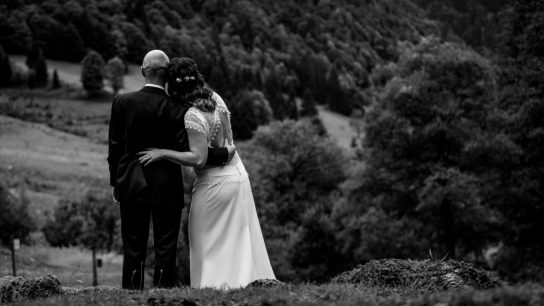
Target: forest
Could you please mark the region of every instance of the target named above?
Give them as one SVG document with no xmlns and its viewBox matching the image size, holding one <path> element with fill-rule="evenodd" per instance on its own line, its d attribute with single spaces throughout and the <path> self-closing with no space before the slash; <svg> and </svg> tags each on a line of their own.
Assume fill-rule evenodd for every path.
<svg viewBox="0 0 544 306">
<path fill-rule="evenodd" d="M 194 57 L 209 84 L 225 98 L 231 110 L 235 138 L 245 141 L 240 147 L 250 175 L 260 221 L 274 269 L 279 279 L 294 281 L 326 281 L 338 273 L 373 259 L 448 257 L 490 266 L 509 281 L 543 281 L 544 248 L 542 244 L 544 209 L 544 68 L 543 1 L 531 0 L 497 1 L 399 0 L 298 0 L 294 1 L 236 0 L 155 0 L 117 1 L 51 0 L 38 1 L 8 0 L 0 4 L 0 42 L 5 54 L 27 54 L 39 49 L 49 59 L 78 62 L 92 49 L 106 61 L 117 56 L 125 63 L 139 63 L 148 49 L 161 48 L 170 56 Z M 68 199 L 60 204 L 54 219 L 43 230 L 51 245 L 96 244 L 95 239 L 75 237 L 86 224 L 75 224 L 76 229 L 63 227 L 81 206 L 108 224 L 92 226 L 104 229 L 99 248 L 117 248 L 115 213 L 98 207 L 107 200 L 92 198 L 90 206 Z M 362 139 L 347 150 L 330 138 L 316 115 L 317 104 L 344 115 L 362 114 Z M 20 211 L 2 209 L 2 220 L 16 221 Z M 484 255 L 488 247 L 501 246 L 492 262 Z M 19 227 L 24 234 L 35 229 L 21 221 Z M 8 205 L 9 199 L 0 199 L 1 205 Z M 180 249 L 186 248 L 185 242 L 180 240 Z"/>
</svg>

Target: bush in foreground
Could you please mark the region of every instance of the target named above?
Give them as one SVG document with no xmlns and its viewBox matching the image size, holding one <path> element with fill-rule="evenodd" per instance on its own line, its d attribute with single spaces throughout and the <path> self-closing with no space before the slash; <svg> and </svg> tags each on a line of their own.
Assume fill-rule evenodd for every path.
<svg viewBox="0 0 544 306">
<path fill-rule="evenodd" d="M 392 287 L 410 284 L 415 288 L 424 288 L 431 292 L 436 291 L 448 290 L 462 288 L 487 289 L 502 285 L 500 279 L 491 273 L 482 269 L 478 268 L 472 264 L 464 262 L 452 260 L 424 260 L 420 261 L 392 259 L 382 259 L 380 260 L 374 260 L 364 265 L 359 266 L 353 270 L 343 273 L 333 279 L 333 282 L 342 283 L 362 284 L 366 286 L 377 286 Z"/>
</svg>

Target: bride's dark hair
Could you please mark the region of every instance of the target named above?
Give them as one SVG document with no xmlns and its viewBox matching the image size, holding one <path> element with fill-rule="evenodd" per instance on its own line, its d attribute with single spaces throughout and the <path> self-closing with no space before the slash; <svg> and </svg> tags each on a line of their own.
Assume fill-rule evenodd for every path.
<svg viewBox="0 0 544 306">
<path fill-rule="evenodd" d="M 207 85 L 197 67 L 197 64 L 191 58 L 173 58 L 170 63 L 167 69 L 167 89 L 170 96 L 183 103 L 188 103 L 195 106 L 201 110 L 207 112 L 215 111 L 216 103 L 212 98 L 213 92 Z"/>
</svg>

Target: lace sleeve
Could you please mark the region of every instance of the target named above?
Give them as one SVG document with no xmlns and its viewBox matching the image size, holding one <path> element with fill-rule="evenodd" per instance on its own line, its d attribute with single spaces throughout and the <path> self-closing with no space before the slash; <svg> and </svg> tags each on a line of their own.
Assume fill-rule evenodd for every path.
<svg viewBox="0 0 544 306">
<path fill-rule="evenodd" d="M 209 128 L 207 122 L 203 116 L 199 112 L 196 108 L 193 107 L 189 109 L 185 115 L 184 120 L 186 129 L 189 129 L 205 134 L 206 136 L 209 132 Z"/>
</svg>

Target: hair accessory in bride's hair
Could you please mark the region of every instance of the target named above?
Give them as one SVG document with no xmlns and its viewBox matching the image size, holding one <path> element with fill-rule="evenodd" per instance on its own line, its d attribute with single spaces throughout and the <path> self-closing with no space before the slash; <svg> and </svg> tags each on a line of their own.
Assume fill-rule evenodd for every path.
<svg viewBox="0 0 544 306">
<path fill-rule="evenodd" d="M 193 76 L 185 76 L 184 78 L 184 82 L 185 81 L 187 82 L 191 80 L 195 80 L 197 79 Z"/>
<path fill-rule="evenodd" d="M 185 76 L 183 79 L 179 77 L 176 78 L 176 83 L 181 83 L 182 81 L 187 82 L 191 81 L 192 80 L 196 80 L 195 76 Z"/>
</svg>

